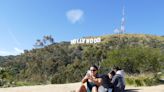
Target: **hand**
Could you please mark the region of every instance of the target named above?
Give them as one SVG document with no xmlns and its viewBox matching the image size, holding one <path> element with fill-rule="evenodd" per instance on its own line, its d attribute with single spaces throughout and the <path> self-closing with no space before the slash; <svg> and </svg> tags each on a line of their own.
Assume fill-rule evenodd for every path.
<svg viewBox="0 0 164 92">
<path fill-rule="evenodd" d="M 89 76 L 89 79 L 92 81 L 94 81 L 94 79 L 97 79 L 93 76 Z"/>
<path fill-rule="evenodd" d="M 88 76 L 92 75 L 91 74 L 91 71 L 89 69 L 86 74 Z"/>
<path fill-rule="evenodd" d="M 84 78 L 85 79 L 89 79 L 90 77 L 90 75 L 86 74 Z"/>
</svg>

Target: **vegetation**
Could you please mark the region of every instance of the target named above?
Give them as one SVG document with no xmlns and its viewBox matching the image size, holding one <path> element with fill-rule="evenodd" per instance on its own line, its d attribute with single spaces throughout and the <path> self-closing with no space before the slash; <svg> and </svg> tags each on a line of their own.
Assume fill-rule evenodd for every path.
<svg viewBox="0 0 164 92">
<path fill-rule="evenodd" d="M 95 44 L 79 44 L 71 45 L 70 42 L 66 42 L 54 43 L 50 45 L 46 45 L 42 48 L 38 48 L 27 51 L 26 49 L 25 53 L 17 56 L 0 57 L 0 66 L 2 69 L 0 72 L 0 86 L 5 87 L 10 86 L 33 85 L 37 84 L 62 83 L 76 82 L 80 81 L 85 74 L 88 69 L 90 65 L 95 64 L 100 67 L 100 73 L 105 73 L 110 70 L 111 70 L 113 66 L 119 66 L 124 69 L 127 74 L 132 75 L 139 75 L 144 73 L 148 73 L 154 75 L 159 72 L 164 72 L 164 37 L 160 36 L 133 34 L 117 34 L 115 35 L 111 35 L 101 36 L 103 42 Z M 142 83 L 135 77 L 135 84 L 142 85 L 148 85 L 147 81 L 147 77 L 142 79 Z M 134 83 L 130 81 L 134 79 L 130 77 L 127 80 L 129 84 Z"/>
<path fill-rule="evenodd" d="M 130 75 L 126 76 L 126 84 L 128 85 L 141 86 L 150 86 L 160 83 L 160 80 L 158 76 L 153 74 L 152 74 L 148 73 L 150 74 L 146 74 L 134 75 Z"/>
</svg>

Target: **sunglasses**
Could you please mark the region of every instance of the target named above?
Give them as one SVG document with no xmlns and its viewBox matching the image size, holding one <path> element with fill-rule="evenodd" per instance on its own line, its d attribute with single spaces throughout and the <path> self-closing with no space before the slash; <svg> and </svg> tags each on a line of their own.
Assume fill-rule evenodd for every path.
<svg viewBox="0 0 164 92">
<path fill-rule="evenodd" d="M 95 70 L 89 70 L 92 71 L 97 71 Z"/>
</svg>

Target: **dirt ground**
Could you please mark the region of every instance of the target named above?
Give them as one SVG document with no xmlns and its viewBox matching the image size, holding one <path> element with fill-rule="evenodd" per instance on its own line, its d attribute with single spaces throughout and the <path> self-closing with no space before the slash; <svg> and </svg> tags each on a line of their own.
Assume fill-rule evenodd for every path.
<svg viewBox="0 0 164 92">
<path fill-rule="evenodd" d="M 0 88 L 0 92 L 73 92 L 82 84 L 80 83 L 72 83 L 70 84 L 59 84 L 45 85 L 29 86 L 15 87 L 9 88 Z M 126 92 L 164 92 L 164 84 L 162 85 L 163 84 L 155 86 L 147 87 L 137 87 L 127 86 L 126 88 Z"/>
</svg>

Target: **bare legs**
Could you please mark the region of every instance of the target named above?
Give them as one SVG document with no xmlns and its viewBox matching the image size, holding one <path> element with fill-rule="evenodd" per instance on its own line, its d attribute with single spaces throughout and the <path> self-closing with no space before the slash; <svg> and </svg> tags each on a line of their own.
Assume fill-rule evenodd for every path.
<svg viewBox="0 0 164 92">
<path fill-rule="evenodd" d="M 75 92 L 87 92 L 85 85 L 83 85 Z"/>
<path fill-rule="evenodd" d="M 76 92 L 87 92 L 87 90 L 85 86 L 86 85 L 82 85 Z M 98 92 L 98 90 L 96 86 L 95 85 L 92 89 L 92 92 Z"/>
<path fill-rule="evenodd" d="M 95 85 L 92 89 L 92 92 L 98 92 L 98 90 L 96 86 Z"/>
</svg>

